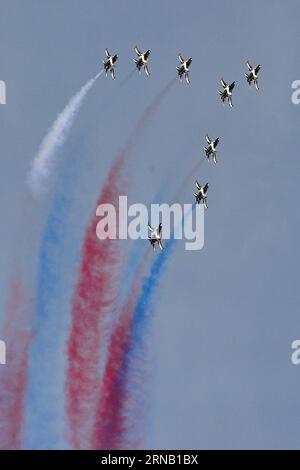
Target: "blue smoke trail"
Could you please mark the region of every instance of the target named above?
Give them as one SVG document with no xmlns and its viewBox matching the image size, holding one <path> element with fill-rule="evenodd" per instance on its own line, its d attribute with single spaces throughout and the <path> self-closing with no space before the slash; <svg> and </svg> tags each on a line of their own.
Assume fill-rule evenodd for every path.
<svg viewBox="0 0 300 470">
<path fill-rule="evenodd" d="M 131 342 L 134 349 L 142 349 L 141 346 L 144 341 L 144 335 L 145 327 L 151 313 L 154 292 L 158 286 L 161 275 L 171 254 L 177 239 L 171 239 L 166 243 L 163 251 L 159 253 L 152 265 L 149 275 L 144 280 L 139 298 L 138 297 L 134 315 L 132 337 Z"/>
<path fill-rule="evenodd" d="M 125 406 L 123 410 L 123 414 L 125 419 L 125 430 L 123 437 L 122 448 L 126 449 L 135 448 L 139 448 L 144 431 L 147 419 L 145 419 L 148 407 L 145 388 L 147 384 L 147 366 L 143 359 L 147 356 L 146 352 L 148 333 L 151 322 L 155 292 L 159 285 L 162 273 L 163 273 L 175 245 L 176 239 L 171 239 L 166 243 L 163 251 L 158 254 L 152 265 L 150 272 L 143 282 L 142 288 L 136 304 L 132 325 L 129 349 L 125 356 L 123 367 L 124 375 L 123 402 Z"/>
<path fill-rule="evenodd" d="M 64 432 L 64 383 L 65 357 L 64 350 L 69 324 L 70 311 L 69 302 L 73 273 L 79 257 L 81 238 L 78 233 L 74 234 L 72 228 L 68 223 L 74 199 L 74 195 L 80 175 L 79 166 L 81 158 L 76 158 L 71 165 L 66 165 L 58 183 L 58 190 L 54 197 L 43 236 L 40 249 L 37 282 L 37 295 L 33 323 L 34 334 L 30 354 L 28 376 L 29 374 L 25 420 L 24 448 L 31 449 L 52 449 L 67 448 Z"/>
</svg>

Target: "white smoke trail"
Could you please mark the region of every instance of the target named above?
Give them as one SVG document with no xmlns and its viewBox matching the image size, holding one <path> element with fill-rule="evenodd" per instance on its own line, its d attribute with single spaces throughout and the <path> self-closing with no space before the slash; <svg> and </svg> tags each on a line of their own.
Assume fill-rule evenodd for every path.
<svg viewBox="0 0 300 470">
<path fill-rule="evenodd" d="M 98 78 L 102 75 L 103 71 L 101 71 L 94 77 L 87 82 L 71 99 L 64 109 L 58 116 L 44 138 L 34 159 L 28 176 L 28 184 L 33 195 L 38 196 L 46 192 L 48 187 L 47 181 L 55 167 L 55 155 L 58 148 L 63 144 L 72 125 L 75 117 L 87 94 Z"/>
</svg>

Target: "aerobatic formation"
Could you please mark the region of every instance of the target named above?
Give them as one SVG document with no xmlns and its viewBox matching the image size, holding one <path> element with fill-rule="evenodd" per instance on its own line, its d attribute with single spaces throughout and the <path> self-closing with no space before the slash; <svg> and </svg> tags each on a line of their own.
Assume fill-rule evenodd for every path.
<svg viewBox="0 0 300 470">
<path fill-rule="evenodd" d="M 66 222 L 73 199 L 77 178 L 70 178 L 70 167 L 76 177 L 82 169 L 81 152 L 59 159 L 59 153 L 88 94 L 100 76 L 107 76 L 117 83 L 119 54 L 105 48 L 105 58 L 98 73 L 87 81 L 71 98 L 48 129 L 33 160 L 29 173 L 30 206 L 28 210 L 33 222 L 25 224 L 26 253 L 34 249 L 32 242 L 39 222 L 41 235 L 36 277 L 29 284 L 23 273 L 29 261 L 32 273 L 32 260 L 26 255 L 13 274 L 5 314 L 7 318 L 7 343 L 16 345 L 13 358 L 6 360 L 10 367 L 0 368 L 0 407 L 1 425 L 4 432 L 0 433 L 0 449 L 39 448 L 110 449 L 129 449 L 141 444 L 144 431 L 144 405 L 146 376 L 147 343 L 155 293 L 177 238 L 165 235 L 168 227 L 153 215 L 145 218 L 145 243 L 138 253 L 136 245 L 126 261 L 118 243 L 97 239 L 97 210 L 92 211 L 92 215 L 81 236 L 74 237 L 73 224 L 69 231 Z M 114 158 L 105 181 L 101 185 L 95 208 L 107 204 L 116 208 L 120 187 L 130 189 L 129 163 L 137 136 L 141 136 L 162 102 L 178 79 L 185 84 L 190 85 L 191 57 L 178 54 L 179 64 L 174 64 L 174 73 L 145 107 L 128 138 Z M 203 133 L 202 153 L 193 169 L 180 185 L 180 189 L 190 187 L 191 208 L 203 214 L 208 208 L 209 182 L 201 176 L 191 183 L 191 176 L 195 178 L 199 165 L 207 162 L 215 168 L 219 165 L 219 151 L 224 138 L 209 130 Z M 135 46 L 130 60 L 131 70 L 121 87 L 136 73 L 152 78 L 152 51 Z M 224 112 L 232 112 L 236 81 L 226 83 L 222 77 L 222 90 L 215 93 L 216 100 L 230 106 Z M 254 66 L 247 60 L 243 77 L 244 84 L 259 90 L 260 65 Z M 46 221 L 39 219 L 40 204 L 48 204 L 48 198 L 42 198 L 52 190 L 53 198 Z M 0 363 L 4 361 L 4 344 L 0 342 Z M 69 293 L 64 291 L 65 281 L 71 289 Z M 160 254 L 152 257 L 151 247 Z M 156 198 L 162 198 L 162 190 Z"/>
<path fill-rule="evenodd" d="M 218 91 L 221 100 L 224 105 L 227 101 L 231 109 L 233 107 L 233 91 L 237 83 L 234 81 L 229 84 L 221 77 L 220 82 L 223 89 Z M 189 74 L 192 61 L 191 57 L 185 60 L 179 52 L 178 57 L 180 65 L 176 67 L 177 73 L 181 82 L 184 78 L 187 84 L 191 84 Z M 219 137 L 212 139 L 206 133 L 205 138 L 208 146 L 203 147 L 206 157 L 209 162 L 211 157 L 214 164 L 218 164 L 217 155 L 217 147 L 219 143 Z M 150 50 L 143 52 L 135 45 L 134 50 L 139 58 L 133 60 L 139 72 L 143 69 L 146 75 L 151 76 L 148 67 L 148 62 L 150 54 Z M 156 243 L 162 251 L 163 247 L 161 240 L 162 236 L 162 223 L 154 230 L 148 223 L 149 234 L 148 239 L 151 245 L 155 250 Z M 253 83 L 256 90 L 259 91 L 258 80 L 258 76 L 261 66 L 253 67 L 247 59 L 246 64 L 249 72 L 244 74 L 250 87 Z M 207 195 L 209 184 L 202 185 L 196 180 L 197 193 L 194 193 L 196 204 L 202 203 L 206 209 L 208 208 L 207 199 Z M 112 79 L 116 79 L 114 70 L 115 64 L 118 58 L 118 54 L 110 55 L 106 48 L 105 53 L 107 59 L 103 61 L 105 73 L 111 72 Z"/>
</svg>

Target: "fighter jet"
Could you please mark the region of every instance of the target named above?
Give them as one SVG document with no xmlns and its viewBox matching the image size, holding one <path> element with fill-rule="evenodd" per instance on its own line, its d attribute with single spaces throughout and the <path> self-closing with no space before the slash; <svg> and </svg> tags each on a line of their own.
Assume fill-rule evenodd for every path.
<svg viewBox="0 0 300 470">
<path fill-rule="evenodd" d="M 219 94 L 223 103 L 225 103 L 226 98 L 227 99 L 229 103 L 230 107 L 233 107 L 232 98 L 232 93 L 235 86 L 235 82 L 233 82 L 229 85 L 228 86 L 222 77 L 220 81 L 223 87 L 223 90 L 218 92 L 220 93 Z"/>
<path fill-rule="evenodd" d="M 163 250 L 163 246 L 161 242 L 161 235 L 162 227 L 162 223 L 160 223 L 157 229 L 153 229 L 150 224 L 148 224 L 149 234 L 148 239 L 150 243 L 151 247 L 152 245 L 154 250 L 156 242 L 161 250 Z"/>
<path fill-rule="evenodd" d="M 190 84 L 189 73 L 189 68 L 192 62 L 192 58 L 187 59 L 189 60 L 184 60 L 181 55 L 180 53 L 178 56 L 178 57 L 181 64 L 179 67 L 176 67 L 178 74 L 179 77 L 182 82 L 182 80 L 183 76 L 185 78 L 187 83 Z"/>
<path fill-rule="evenodd" d="M 198 192 L 194 194 L 196 201 L 196 203 L 200 204 L 201 202 L 202 201 L 206 209 L 208 208 L 207 201 L 207 193 L 209 186 L 209 184 L 207 183 L 203 186 L 200 185 L 196 179 L 196 182 L 195 182 Z"/>
<path fill-rule="evenodd" d="M 209 160 L 212 155 L 214 164 L 217 164 L 218 162 L 216 156 L 217 152 L 216 148 L 219 142 L 219 138 L 217 136 L 217 138 L 213 140 L 209 138 L 208 134 L 207 133 L 205 137 L 208 144 L 208 146 L 206 147 L 202 147 L 204 148 L 207 159 Z"/>
<path fill-rule="evenodd" d="M 151 75 L 148 69 L 147 62 L 150 54 L 150 50 L 147 50 L 147 51 L 143 53 L 139 50 L 137 46 L 136 45 L 134 49 L 139 58 L 137 59 L 133 59 L 134 63 L 135 61 L 136 66 L 139 71 L 140 74 L 141 72 L 142 67 L 143 68 L 147 76 Z"/>
<path fill-rule="evenodd" d="M 108 71 L 109 73 L 110 71 L 112 79 L 115 79 L 115 72 L 114 70 L 115 64 L 118 58 L 118 56 L 117 54 L 113 55 L 110 54 L 107 49 L 105 49 L 105 53 L 107 58 L 108 59 L 103 61 L 104 69 L 107 76 Z"/>
<path fill-rule="evenodd" d="M 258 74 L 260 70 L 260 65 L 255 66 L 257 67 L 252 67 L 249 61 L 247 61 L 246 64 L 249 71 L 249 72 L 247 75 L 245 72 L 245 76 L 250 87 L 253 82 L 257 91 L 259 90 L 258 81 Z"/>
</svg>

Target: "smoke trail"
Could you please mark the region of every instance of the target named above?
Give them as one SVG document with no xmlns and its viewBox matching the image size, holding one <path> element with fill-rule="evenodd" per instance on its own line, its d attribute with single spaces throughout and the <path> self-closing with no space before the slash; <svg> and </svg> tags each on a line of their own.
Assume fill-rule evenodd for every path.
<svg viewBox="0 0 300 470">
<path fill-rule="evenodd" d="M 147 366 L 146 362 L 147 354 L 147 342 L 153 305 L 154 294 L 159 285 L 159 282 L 175 245 L 176 239 L 171 239 L 165 244 L 165 248 L 154 261 L 149 274 L 144 280 L 140 294 L 135 307 L 129 344 L 123 360 L 124 371 L 126 375 L 123 379 L 122 389 L 118 391 L 122 397 L 123 435 L 120 436 L 121 448 L 127 449 L 141 447 L 143 433 L 141 430 L 146 420 L 147 410 L 147 402 L 145 390 L 147 382 Z"/>
<path fill-rule="evenodd" d="M 60 113 L 40 145 L 39 150 L 33 161 L 31 169 L 28 176 L 28 181 L 30 189 L 35 196 L 39 196 L 47 191 L 48 183 L 49 178 L 55 167 L 56 163 L 56 151 L 63 144 L 72 125 L 75 117 L 87 94 L 98 78 L 102 75 L 103 70 L 91 79 L 74 95 L 61 113 Z"/>
<path fill-rule="evenodd" d="M 122 408 L 122 396 L 119 392 L 122 387 L 122 380 L 126 375 L 123 362 L 125 356 L 124 351 L 127 351 L 130 343 L 130 333 L 133 314 L 137 296 L 141 287 L 141 279 L 149 254 L 148 248 L 148 256 L 143 257 L 137 268 L 135 275 L 135 283 L 129 296 L 127 301 L 123 307 L 122 315 L 119 317 L 118 322 L 111 337 L 108 352 L 108 357 L 104 374 L 102 386 L 98 401 L 92 439 L 92 449 L 107 449 L 116 450 L 120 449 L 120 438 L 123 434 L 123 418 L 120 412 Z"/>
<path fill-rule="evenodd" d="M 18 281 L 13 281 L 11 285 L 10 300 L 6 313 L 5 337 L 8 345 L 7 352 L 7 365 L 0 370 L 0 414 L 1 418 L 0 431 L 0 448 L 6 449 L 21 448 L 21 434 L 24 423 L 25 394 L 28 381 L 28 370 L 30 344 L 32 340 L 32 316 L 33 312 L 32 289 L 31 281 L 28 277 L 29 273 L 27 268 L 26 277 L 24 275 L 24 267 L 29 267 L 28 263 L 34 264 L 35 259 L 32 255 L 32 250 L 36 245 L 39 235 L 39 230 L 37 229 L 41 207 L 33 204 L 32 197 L 34 190 L 30 183 L 35 184 L 34 188 L 39 189 L 38 185 L 44 186 L 44 179 L 47 175 L 43 170 L 52 168 L 49 160 L 53 159 L 54 154 L 58 147 L 62 144 L 78 110 L 87 92 L 101 74 L 97 74 L 93 79 L 89 81 L 71 101 L 64 111 L 60 114 L 40 146 L 40 150 L 33 163 L 28 177 L 31 191 L 26 191 L 24 198 L 26 202 L 24 206 L 21 227 L 35 227 L 35 232 L 24 237 L 24 229 L 22 239 L 18 241 L 17 249 L 13 255 L 18 266 L 23 266 L 21 270 L 22 274 Z M 27 256 L 31 252 L 30 262 Z M 39 182 L 39 175 L 42 179 Z"/>
<path fill-rule="evenodd" d="M 67 393 L 67 411 L 71 434 L 70 438 L 74 448 L 88 448 L 90 444 L 94 413 L 96 409 L 96 399 L 99 395 L 101 383 L 99 368 L 99 357 L 109 331 L 108 319 L 114 320 L 118 293 L 117 282 L 120 278 L 120 258 L 118 242 L 107 240 L 100 241 L 95 238 L 97 219 L 94 215 L 86 233 L 82 251 L 79 279 L 75 289 L 72 305 L 72 320 L 71 331 L 68 346 L 68 361 L 66 389 Z M 124 180 L 125 164 L 135 143 L 142 133 L 161 102 L 176 81 L 174 78 L 166 85 L 145 110 L 131 134 L 127 143 L 118 155 L 97 202 L 97 206 L 104 203 L 110 203 L 117 207 L 120 188 L 127 188 Z"/>
<path fill-rule="evenodd" d="M 127 300 L 124 305 L 122 314 L 111 338 L 101 394 L 99 399 L 94 429 L 93 442 L 93 448 L 100 449 L 112 449 L 135 448 L 141 445 L 140 433 L 134 432 L 139 436 L 129 444 L 126 440 L 127 432 L 127 419 L 125 415 L 125 403 L 131 403 L 130 396 L 127 389 L 128 385 L 129 362 L 128 357 L 135 341 L 130 330 L 134 331 L 138 326 L 141 308 L 151 309 L 150 303 L 151 299 L 150 292 L 155 289 L 158 276 L 162 271 L 168 257 L 173 247 L 174 239 L 167 242 L 165 250 L 160 254 L 156 261 L 148 278 L 143 286 L 143 290 L 139 298 L 140 304 L 137 300 L 139 291 L 142 281 L 142 271 L 139 265 L 134 274 L 134 280 Z M 139 373 L 135 375 L 134 380 L 139 382 L 136 386 L 140 392 L 145 385 L 145 376 L 146 364 L 140 360 L 147 355 L 139 350 Z M 175 193 L 173 198 L 176 202 L 204 161 L 199 161 L 191 170 Z M 139 400 L 135 400 L 135 408 L 139 402 L 139 423 L 143 421 L 141 417 L 144 409 L 147 409 L 146 403 L 141 402 L 140 398 L 143 394 L 139 393 Z M 136 265 L 136 260 L 129 258 L 129 265 L 133 270 Z M 143 267 L 147 258 L 141 254 L 142 263 Z M 133 370 L 137 372 L 137 364 Z M 146 336 L 144 331 L 142 337 Z M 161 197 L 162 189 L 159 193 Z"/>
<path fill-rule="evenodd" d="M 146 388 L 145 372 L 147 369 L 145 362 L 147 355 L 147 341 L 152 313 L 153 307 L 153 297 L 156 290 L 158 288 L 160 279 L 163 274 L 170 256 L 172 253 L 177 240 L 173 238 L 165 242 L 165 249 L 157 256 L 152 265 L 149 274 L 144 280 L 140 294 L 135 307 L 130 342 L 127 352 L 123 361 L 126 374 L 126 378 L 123 378 L 123 388 L 119 392 L 122 396 L 123 411 L 122 412 L 125 421 L 123 424 L 123 441 L 120 448 L 130 449 L 133 446 L 138 447 L 142 442 L 142 433 L 140 429 L 144 422 L 147 411 L 146 394 L 142 392 Z M 195 209 L 196 205 L 194 202 L 191 213 Z"/>
<path fill-rule="evenodd" d="M 89 431 L 93 414 L 93 408 L 100 384 L 99 365 L 99 353 L 104 342 L 108 327 L 107 322 L 109 315 L 113 315 L 113 307 L 116 303 L 118 279 L 118 273 L 114 270 L 118 265 L 119 259 L 118 242 L 107 240 L 100 241 L 96 239 L 96 227 L 98 220 L 95 215 L 87 230 L 84 241 L 81 258 L 80 277 L 72 301 L 72 322 L 67 352 L 68 358 L 66 391 L 67 395 L 67 411 L 71 433 L 71 444 L 76 449 L 80 448 L 89 449 L 90 441 Z M 119 161 L 112 169 L 98 201 L 98 205 L 106 202 L 117 203 L 119 187 L 124 187 L 120 175 Z"/>
<path fill-rule="evenodd" d="M 7 346 L 7 363 L 4 367 L 0 367 L 0 449 L 19 449 L 23 446 L 21 436 L 24 426 L 24 417 L 25 397 L 28 380 L 28 372 L 29 350 L 33 335 L 32 328 L 33 298 L 32 277 L 33 271 L 31 267 L 35 265 L 35 248 L 39 235 L 39 231 L 37 226 L 38 214 L 37 207 L 32 206 L 32 197 L 27 191 L 24 196 L 24 204 L 20 224 L 20 230 L 15 233 L 21 233 L 21 237 L 17 236 L 15 243 L 15 249 L 12 255 L 13 264 L 16 265 L 14 276 L 10 283 L 8 295 L 8 302 L 4 311 L 4 336 Z"/>
<path fill-rule="evenodd" d="M 66 446 L 62 423 L 64 416 L 64 408 L 63 391 L 61 387 L 63 380 L 62 363 L 61 358 L 64 354 L 63 347 L 66 325 L 68 318 L 68 309 L 66 296 L 68 276 L 66 268 L 70 269 L 70 264 L 75 263 L 76 254 L 79 250 L 79 242 L 77 234 L 72 233 L 72 243 L 66 241 L 67 233 L 66 221 L 70 213 L 76 180 L 79 174 L 78 165 L 82 158 L 77 158 L 77 152 L 71 166 L 64 164 L 64 172 L 57 185 L 58 189 L 55 195 L 43 236 L 38 261 L 39 266 L 38 279 L 37 299 L 35 307 L 34 328 L 39 332 L 34 338 L 30 352 L 30 356 L 27 399 L 26 408 L 26 427 L 23 437 L 26 448 L 59 448 Z M 78 112 L 78 104 L 101 73 L 97 75 L 78 94 L 77 99 L 74 103 L 73 110 L 77 106 Z M 57 147 L 53 147 L 53 152 L 57 151 Z M 66 137 L 64 132 L 62 137 Z"/>
<path fill-rule="evenodd" d="M 33 319 L 34 329 L 39 333 L 34 336 L 30 353 L 28 388 L 26 406 L 26 423 L 25 432 L 23 437 L 25 448 L 46 449 L 56 449 L 69 447 L 66 441 L 65 421 L 64 380 L 66 352 L 65 347 L 68 334 L 69 320 L 69 305 L 72 287 L 73 275 L 79 261 L 78 256 L 83 235 L 81 226 L 74 230 L 74 221 L 72 222 L 72 207 L 79 177 L 82 173 L 82 157 L 77 144 L 75 154 L 72 152 L 72 165 L 69 164 L 69 158 L 64 157 L 59 179 L 56 186 L 54 198 L 42 238 L 39 254 L 36 300 Z M 122 88 L 122 84 L 118 87 L 117 92 Z M 128 81 L 133 73 L 127 76 Z"/>
<path fill-rule="evenodd" d="M 139 448 L 141 444 L 141 432 L 134 427 L 144 422 L 143 416 L 146 412 L 146 403 L 140 399 L 143 395 L 142 390 L 145 385 L 146 369 L 144 359 L 147 355 L 145 351 L 145 341 L 147 334 L 150 314 L 152 310 L 152 298 L 165 265 L 171 253 L 175 240 L 173 239 L 167 243 L 163 252 L 157 257 L 147 278 L 142 283 L 141 276 L 142 272 L 141 267 L 137 270 L 133 287 L 111 338 L 108 354 L 108 358 L 103 380 L 103 384 L 99 398 L 92 440 L 92 448 L 100 450 L 114 450 Z M 132 407 L 136 422 L 128 424 L 126 408 Z M 134 437 L 128 438 L 129 431 Z M 128 388 L 134 384 L 134 390 Z"/>
<path fill-rule="evenodd" d="M 135 282 L 134 280 L 136 276 L 137 270 L 140 265 L 141 261 L 140 261 L 146 253 L 144 240 L 140 240 L 141 244 L 135 241 L 132 246 L 127 259 L 125 267 L 123 271 L 120 289 L 120 300 L 119 304 L 122 305 L 126 302 L 126 297 L 128 294 L 129 289 L 131 289 Z M 157 192 L 155 196 L 152 200 L 151 204 L 157 204 L 161 202 L 163 195 L 168 183 L 169 177 L 163 177 L 161 183 L 161 189 Z"/>
<path fill-rule="evenodd" d="M 140 427 L 144 425 L 147 406 L 144 390 L 147 383 L 146 377 L 147 365 L 145 360 L 148 356 L 146 350 L 149 325 L 149 320 L 151 316 L 153 295 L 174 246 L 175 238 L 166 242 L 164 251 L 155 259 L 148 277 L 144 280 L 140 294 L 137 299 L 137 288 L 141 283 L 141 274 L 139 270 L 135 274 L 134 286 L 123 309 L 123 315 L 112 337 L 110 346 L 102 393 L 99 403 L 95 425 L 93 447 L 100 449 L 126 449 L 139 448 L 142 444 L 142 433 Z M 193 168 L 186 177 L 172 198 L 177 201 L 179 197 L 204 161 L 199 161 Z M 137 417 L 132 422 L 132 416 Z"/>
<path fill-rule="evenodd" d="M 40 248 L 38 264 L 37 298 L 33 320 L 35 329 L 39 331 L 38 335 L 34 336 L 30 353 L 29 379 L 26 408 L 26 429 L 23 437 L 26 448 L 57 448 L 66 447 L 64 428 L 64 390 L 60 389 L 63 382 L 64 354 L 64 346 L 69 317 L 67 284 L 71 284 L 67 273 L 74 269 L 77 261 L 77 255 L 80 251 L 80 244 L 81 230 L 72 231 L 71 235 L 67 229 L 67 221 L 70 217 L 76 183 L 82 169 L 79 165 L 82 160 L 76 147 L 76 153 L 72 157 L 72 166 L 65 157 L 63 161 L 63 169 L 60 179 L 57 184 L 53 203 L 47 221 Z M 78 110 L 78 105 L 92 85 L 101 74 L 101 72 L 83 87 L 73 100 L 72 108 Z M 116 92 L 120 91 L 132 76 L 132 71 L 126 78 L 126 82 L 122 82 Z"/>
<path fill-rule="evenodd" d="M 30 358 L 28 374 L 28 382 L 25 429 L 23 436 L 25 448 L 38 449 L 58 449 L 67 447 L 64 431 L 65 424 L 64 401 L 65 345 L 69 323 L 69 302 L 74 268 L 78 261 L 77 254 L 80 249 L 81 233 L 74 224 L 72 220 L 72 207 L 82 164 L 82 158 L 77 146 L 76 155 L 72 159 L 72 167 L 65 161 L 64 170 L 58 181 L 53 201 L 42 237 L 39 252 L 36 299 L 33 316 L 33 328 L 36 333 L 33 338 L 30 350 Z"/>
<path fill-rule="evenodd" d="M 27 296 L 25 287 L 16 279 L 11 285 L 11 290 L 6 314 L 7 318 L 4 328 L 5 339 L 7 347 L 7 365 L 0 367 L 0 450 L 8 450 L 21 449 L 21 436 L 23 424 L 23 411 L 27 378 L 28 351 L 31 337 L 29 330 L 29 318 L 31 318 L 30 302 Z"/>
</svg>

